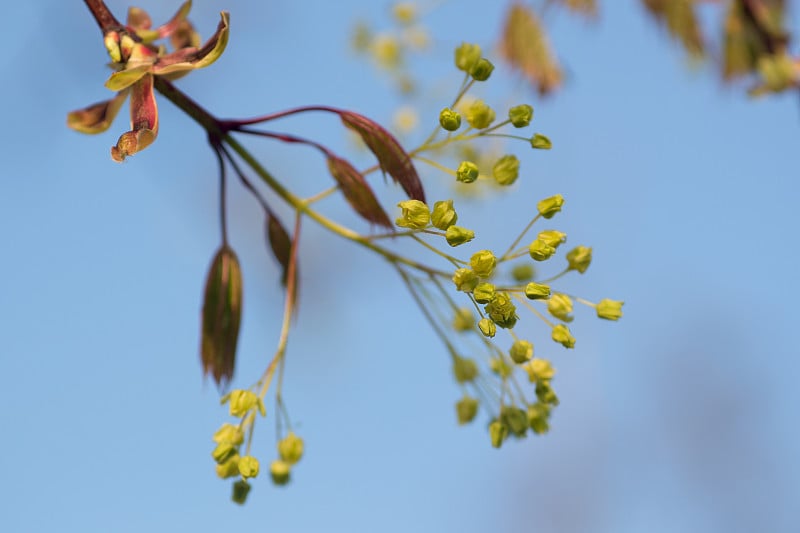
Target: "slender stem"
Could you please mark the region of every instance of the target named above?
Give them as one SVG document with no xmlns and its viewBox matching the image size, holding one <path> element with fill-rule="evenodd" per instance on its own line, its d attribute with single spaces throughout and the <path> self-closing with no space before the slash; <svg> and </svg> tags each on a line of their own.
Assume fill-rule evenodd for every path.
<svg viewBox="0 0 800 533">
<path fill-rule="evenodd" d="M 222 240 L 224 246 L 228 245 L 227 230 L 226 199 L 226 169 L 221 150 L 217 145 L 212 145 L 213 148 L 218 160 L 220 175 L 220 196 L 219 200 L 220 204 L 220 224 Z"/>
<path fill-rule="evenodd" d="M 501 261 L 507 259 L 508 257 L 516 247 L 525 235 L 540 217 L 542 215 L 537 214 L 528 224 L 508 248 L 506 252 L 502 255 L 500 259 Z"/>
</svg>

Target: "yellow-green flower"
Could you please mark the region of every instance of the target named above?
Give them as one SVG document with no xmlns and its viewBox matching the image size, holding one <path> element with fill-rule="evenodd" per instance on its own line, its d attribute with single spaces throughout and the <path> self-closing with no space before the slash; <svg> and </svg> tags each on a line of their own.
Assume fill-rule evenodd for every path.
<svg viewBox="0 0 800 533">
<path fill-rule="evenodd" d="M 588 268 L 592 259 L 592 248 L 583 246 L 578 246 L 566 254 L 566 258 L 568 262 L 568 266 L 569 270 L 576 270 L 583 275 Z"/>
<path fill-rule="evenodd" d="M 608 299 L 604 299 L 597 303 L 596 309 L 597 317 L 615 321 L 622 317 L 623 314 L 621 310 L 624 303 L 625 302 Z"/>
<path fill-rule="evenodd" d="M 537 203 L 537 210 L 543 218 L 549 219 L 553 217 L 556 213 L 560 212 L 565 200 L 561 194 L 558 194 L 551 197 L 545 198 Z"/>
<path fill-rule="evenodd" d="M 534 282 L 531 282 L 526 285 L 525 289 L 525 293 L 527 298 L 533 300 L 542 299 L 546 299 L 550 298 L 551 292 L 550 286 Z"/>
<path fill-rule="evenodd" d="M 469 73 L 481 58 L 481 48 L 478 44 L 463 43 L 455 49 L 455 64 L 458 69 L 463 71 Z"/>
<path fill-rule="evenodd" d="M 479 401 L 475 398 L 464 396 L 461 400 L 456 403 L 456 408 L 458 424 L 461 425 L 471 422 L 475 417 L 478 411 Z"/>
<path fill-rule="evenodd" d="M 568 327 L 562 324 L 559 324 L 553 327 L 551 334 L 552 339 L 567 348 L 574 348 L 576 340 L 572 335 Z"/>
<path fill-rule="evenodd" d="M 524 365 L 523 368 L 528 375 L 530 383 L 531 382 L 547 381 L 553 378 L 555 374 L 555 370 L 549 360 L 538 358 L 534 358 Z"/>
<path fill-rule="evenodd" d="M 518 364 L 522 364 L 530 360 L 533 356 L 533 345 L 529 341 L 523 340 L 516 340 L 512 345 L 509 351 L 509 355 L 514 362 Z"/>
<path fill-rule="evenodd" d="M 284 461 L 291 465 L 295 464 L 302 458 L 304 451 L 304 443 L 302 438 L 290 431 L 284 438 L 279 441 L 277 446 L 280 458 Z"/>
<path fill-rule="evenodd" d="M 477 275 L 473 270 L 466 268 L 460 268 L 455 271 L 452 279 L 458 291 L 467 292 L 472 292 L 479 282 L 479 279 Z"/>
<path fill-rule="evenodd" d="M 423 201 L 411 199 L 413 200 L 402 201 L 397 204 L 401 209 L 401 217 L 397 218 L 395 222 L 397 226 L 412 229 L 425 229 L 428 225 L 430 221 L 430 212 L 428 207 Z"/>
<path fill-rule="evenodd" d="M 557 293 L 552 295 L 548 302 L 548 310 L 551 315 L 565 322 L 571 322 L 575 318 L 569 315 L 573 312 L 573 303 L 570 297 L 565 294 Z"/>
<path fill-rule="evenodd" d="M 244 436 L 243 432 L 239 427 L 229 423 L 224 423 L 217 432 L 214 433 L 213 438 L 214 442 L 219 443 L 227 443 L 239 446 L 243 441 Z"/>
<path fill-rule="evenodd" d="M 238 467 L 239 471 L 243 478 L 253 478 L 257 476 L 259 472 L 259 461 L 255 457 L 251 456 L 244 456 L 239 459 L 238 463 Z"/>
<path fill-rule="evenodd" d="M 493 253 L 489 250 L 481 250 L 472 255 L 470 261 L 471 266 L 476 275 L 482 278 L 490 278 L 497 263 L 497 260 Z"/>
<path fill-rule="evenodd" d="M 453 200 L 448 200 L 444 201 L 439 201 L 435 202 L 433 211 L 431 213 L 431 222 L 435 228 L 446 230 L 455 224 L 458 218 L 457 214 L 453 206 Z"/>
<path fill-rule="evenodd" d="M 475 100 L 465 111 L 465 116 L 470 126 L 476 129 L 483 129 L 489 127 L 495 118 L 495 113 L 493 109 L 482 100 Z"/>
</svg>

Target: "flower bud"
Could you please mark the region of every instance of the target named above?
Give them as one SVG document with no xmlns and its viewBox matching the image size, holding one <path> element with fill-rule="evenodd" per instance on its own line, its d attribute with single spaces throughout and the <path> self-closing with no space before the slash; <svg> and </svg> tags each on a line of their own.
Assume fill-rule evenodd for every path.
<svg viewBox="0 0 800 533">
<path fill-rule="evenodd" d="M 574 348 L 576 340 L 572 335 L 568 327 L 562 324 L 557 324 L 559 325 L 554 326 L 551 333 L 551 338 L 556 342 L 561 344 L 567 348 Z"/>
<path fill-rule="evenodd" d="M 119 33 L 115 31 L 112 31 L 105 34 L 104 39 L 104 44 L 113 63 L 118 63 L 122 62 L 122 54 L 120 48 L 120 37 Z"/>
<path fill-rule="evenodd" d="M 277 485 L 286 485 L 290 479 L 291 466 L 286 462 L 282 460 L 274 460 L 270 466 L 270 474 L 274 484 Z"/>
<path fill-rule="evenodd" d="M 513 155 L 505 155 L 496 162 L 493 168 L 493 176 L 496 182 L 501 185 L 506 186 L 513 184 L 517 180 L 519 173 L 519 161 L 517 157 Z"/>
<path fill-rule="evenodd" d="M 458 383 L 472 382 L 477 376 L 479 372 L 477 365 L 473 359 L 458 356 L 454 358 L 453 365 L 453 373 L 455 378 Z"/>
<path fill-rule="evenodd" d="M 485 337 L 492 338 L 496 335 L 496 331 L 497 327 L 495 323 L 491 319 L 487 318 L 484 318 L 479 321 L 478 326 L 481 332 Z"/>
<path fill-rule="evenodd" d="M 543 218 L 550 219 L 558 212 L 560 212 L 565 200 L 561 194 L 558 194 L 542 200 L 537 203 L 537 210 Z"/>
<path fill-rule="evenodd" d="M 511 272 L 511 275 L 514 280 L 518 282 L 522 282 L 530 280 L 534 278 L 535 274 L 535 270 L 533 266 L 524 262 L 519 264 L 515 265 Z"/>
<path fill-rule="evenodd" d="M 476 274 L 473 270 L 466 268 L 460 268 L 455 271 L 452 279 L 458 291 L 465 292 L 472 292 L 479 282 L 478 276 Z"/>
<path fill-rule="evenodd" d="M 508 432 L 508 428 L 497 419 L 490 423 L 489 427 L 489 431 L 491 443 L 494 448 L 500 448 L 503 442 L 507 438 Z"/>
<path fill-rule="evenodd" d="M 573 312 L 573 303 L 571 299 L 568 295 L 560 293 L 554 293 L 548 301 L 548 310 L 551 315 L 565 322 L 570 322 L 575 318 L 569 315 Z"/>
<path fill-rule="evenodd" d="M 295 464 L 302 458 L 304 451 L 304 442 L 302 438 L 298 437 L 295 433 L 290 431 L 286 436 L 278 442 L 277 447 L 280 459 L 291 465 Z"/>
<path fill-rule="evenodd" d="M 522 104 L 511 108 L 510 108 L 508 113 L 509 119 L 515 128 L 521 128 L 529 125 L 533 117 L 534 112 L 533 107 L 527 104 Z"/>
<path fill-rule="evenodd" d="M 476 275 L 482 278 L 487 278 L 491 277 L 497 262 L 496 258 L 490 250 L 481 250 L 472 255 L 470 262 L 472 268 Z"/>
<path fill-rule="evenodd" d="M 216 447 L 212 452 L 212 457 L 218 464 L 222 464 L 226 462 L 234 456 L 237 455 L 237 450 L 235 446 L 229 443 L 219 443 Z"/>
<path fill-rule="evenodd" d="M 439 122 L 442 128 L 448 131 L 454 131 L 458 130 L 461 124 L 461 115 L 456 111 L 446 107 L 440 111 Z"/>
<path fill-rule="evenodd" d="M 533 346 L 529 341 L 523 340 L 516 340 L 512 345 L 509 351 L 509 355 L 514 362 L 518 364 L 522 364 L 530 360 L 533 356 Z"/>
<path fill-rule="evenodd" d="M 549 360 L 536 358 L 531 360 L 522 367 L 528 375 L 530 382 L 548 381 L 553 378 L 555 374 L 555 370 Z"/>
<path fill-rule="evenodd" d="M 542 134 L 536 133 L 530 140 L 532 148 L 537 149 L 541 149 L 548 150 L 552 148 L 552 143 L 549 138 Z"/>
<path fill-rule="evenodd" d="M 597 303 L 596 309 L 597 317 L 615 321 L 622 317 L 623 314 L 621 309 L 624 302 L 620 301 L 616 301 L 609 299 L 604 299 Z"/>
<path fill-rule="evenodd" d="M 250 484 L 243 480 L 238 480 L 233 484 L 232 501 L 240 505 L 245 503 L 249 492 L 251 488 Z"/>
<path fill-rule="evenodd" d="M 479 402 L 476 398 L 466 396 L 456 403 L 456 408 L 458 424 L 461 425 L 467 424 L 473 420 L 477 414 Z"/>
<path fill-rule="evenodd" d="M 544 261 L 550 258 L 555 253 L 556 249 L 540 239 L 536 239 L 530 244 L 529 251 L 530 255 L 534 260 L 539 261 Z"/>
<path fill-rule="evenodd" d="M 417 10 L 415 4 L 411 2 L 399 2 L 394 5 L 392 10 L 395 19 L 400 23 L 405 25 L 412 24 L 415 20 L 417 16 Z"/>
<path fill-rule="evenodd" d="M 472 67 L 469 72 L 472 78 L 476 81 L 486 81 L 491 75 L 494 69 L 494 65 L 486 58 L 480 58 Z"/>
<path fill-rule="evenodd" d="M 509 365 L 508 365 L 505 359 L 501 357 L 492 357 L 489 361 L 489 365 L 491 370 L 498 376 L 503 379 L 507 378 L 513 374 L 513 368 Z"/>
<path fill-rule="evenodd" d="M 466 243 L 474 239 L 475 233 L 471 230 L 458 226 L 453 225 L 446 229 L 445 238 L 448 244 L 453 247 Z"/>
<path fill-rule="evenodd" d="M 430 212 L 427 205 L 423 202 L 419 200 L 406 200 L 396 204 L 401 208 L 402 212 L 401 217 L 397 218 L 395 222 L 397 226 L 412 229 L 425 229 L 428 225 L 430 221 Z"/>
<path fill-rule="evenodd" d="M 493 109 L 482 100 L 476 100 L 465 110 L 465 116 L 470 126 L 476 129 L 483 129 L 489 127 L 495 118 L 495 113 Z"/>
<path fill-rule="evenodd" d="M 525 436 L 529 426 L 527 414 L 525 410 L 514 406 L 507 406 L 500 407 L 500 422 L 509 430 L 510 434 L 518 438 Z"/>
<path fill-rule="evenodd" d="M 569 266 L 568 265 L 569 270 L 576 270 L 582 274 L 588 269 L 592 259 L 592 248 L 583 246 L 578 246 L 566 254 L 566 258 L 568 262 Z"/>
<path fill-rule="evenodd" d="M 497 294 L 494 300 L 487 304 L 484 308 L 489 317 L 497 326 L 508 329 L 513 328 L 518 318 L 516 314 L 516 309 L 507 293 L 502 292 Z"/>
<path fill-rule="evenodd" d="M 539 232 L 537 238 L 553 248 L 557 248 L 562 243 L 566 242 L 566 234 L 562 232 L 555 230 L 547 230 Z"/>
<path fill-rule="evenodd" d="M 527 298 L 533 300 L 542 299 L 546 299 L 550 298 L 551 290 L 549 286 L 547 285 L 534 282 L 531 282 L 526 285 L 525 289 L 525 293 Z"/>
<path fill-rule="evenodd" d="M 237 454 L 231 457 L 226 461 L 220 464 L 216 464 L 216 473 L 219 478 L 224 479 L 235 477 L 239 475 L 238 463 L 239 459 L 239 455 Z"/>
<path fill-rule="evenodd" d="M 473 67 L 477 64 L 481 57 L 481 49 L 478 44 L 463 43 L 455 49 L 455 64 L 458 69 L 469 73 Z"/>
<path fill-rule="evenodd" d="M 472 330 L 475 324 L 474 316 L 470 308 L 464 307 L 460 307 L 455 313 L 453 321 L 453 327 L 455 330 L 460 332 Z"/>
<path fill-rule="evenodd" d="M 240 428 L 229 423 L 225 423 L 214 433 L 213 438 L 214 442 L 219 443 L 228 443 L 236 446 L 240 445 L 243 441 L 244 436 L 243 432 Z"/>
<path fill-rule="evenodd" d="M 495 285 L 487 282 L 482 282 L 477 285 L 473 291 L 473 296 L 475 300 L 479 303 L 484 304 L 488 303 L 494 299 L 496 293 L 495 289 Z"/>
<path fill-rule="evenodd" d="M 253 478 L 257 476 L 259 471 L 259 462 L 255 457 L 247 455 L 249 456 L 240 457 L 238 465 L 239 471 L 243 478 Z"/>
<path fill-rule="evenodd" d="M 445 201 L 439 201 L 434 204 L 434 208 L 431 214 L 431 222 L 436 229 L 447 230 L 450 226 L 454 225 L 457 220 L 457 214 L 453 207 L 453 200 L 447 200 Z"/>
<path fill-rule="evenodd" d="M 479 172 L 478 166 L 469 161 L 462 161 L 456 171 L 456 177 L 457 181 L 464 183 L 472 183 L 478 178 Z"/>
<path fill-rule="evenodd" d="M 245 416 L 249 411 L 257 406 L 260 412 L 263 408 L 263 404 L 258 396 L 253 392 L 248 390 L 236 389 L 226 396 L 229 403 L 229 409 L 230 415 L 237 418 Z M 265 412 L 262 412 L 262 416 L 264 416 Z"/>
<path fill-rule="evenodd" d="M 550 413 L 550 408 L 547 404 L 538 403 L 530 405 L 527 410 L 527 417 L 529 426 L 534 433 L 538 435 L 546 433 L 549 429 L 549 425 L 548 421 Z"/>
<path fill-rule="evenodd" d="M 536 383 L 535 391 L 538 401 L 547 405 L 558 405 L 559 401 L 557 396 L 551 386 L 549 381 L 543 380 Z"/>
</svg>

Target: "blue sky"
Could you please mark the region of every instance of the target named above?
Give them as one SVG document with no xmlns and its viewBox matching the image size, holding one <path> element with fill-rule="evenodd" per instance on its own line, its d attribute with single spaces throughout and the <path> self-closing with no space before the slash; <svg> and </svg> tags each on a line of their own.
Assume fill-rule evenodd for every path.
<svg viewBox="0 0 800 533">
<path fill-rule="evenodd" d="M 693 66 L 634 2 L 608 2 L 597 25 L 559 15 L 551 21 L 554 42 L 569 74 L 564 92 L 543 102 L 499 66 L 486 97 L 523 99 L 536 106 L 536 128 L 554 140 L 554 150 L 522 156 L 523 174 L 511 193 L 463 211 L 490 236 L 502 236 L 507 217 L 523 225 L 533 201 L 560 192 L 568 199 L 557 226 L 596 251 L 587 275 L 570 281 L 570 289 L 592 299 L 611 297 L 627 301 L 620 323 L 602 323 L 580 312 L 574 327 L 579 345 L 569 353 L 541 339 L 542 350 L 560 369 L 555 385 L 562 399 L 550 434 L 491 449 L 482 423 L 458 428 L 451 412 L 459 394 L 444 351 L 392 271 L 381 261 L 307 223 L 303 240 L 300 315 L 290 343 L 284 396 L 308 448 L 290 487 L 279 489 L 260 478 L 244 508 L 229 503 L 229 483 L 214 478 L 210 435 L 225 418 L 214 386 L 203 382 L 197 353 L 200 302 L 206 269 L 217 244 L 216 164 L 199 128 L 162 100 L 158 142 L 120 166 L 107 153 L 126 125 L 123 117 L 104 135 L 89 137 L 66 130 L 65 113 L 105 97 L 106 53 L 83 3 L 49 1 L 17 5 L 0 62 L 5 73 L 0 192 L 0 238 L 5 250 L 0 266 L 0 364 L 6 377 L 0 400 L 5 437 L 0 445 L 0 527 L 3 531 L 122 532 L 261 528 L 278 531 L 493 531 L 702 532 L 797 531 L 795 504 L 800 493 L 797 328 L 797 148 L 800 135 L 800 107 L 795 93 L 751 102 L 740 88 L 723 88 L 710 68 Z M 348 52 L 349 31 L 356 17 L 387 25 L 388 2 L 214 2 L 196 1 L 193 20 L 205 36 L 215 27 L 219 9 L 232 11 L 229 49 L 216 65 L 180 81 L 181 88 L 220 116 L 248 116 L 316 102 L 350 108 L 387 123 L 402 100 L 376 71 Z M 233 192 L 231 230 L 245 273 L 246 308 L 239 353 L 238 386 L 259 375 L 273 349 L 283 310 L 277 270 L 262 245 L 261 214 L 245 194 Z M 478 1 L 444 2 L 427 17 L 437 46 L 421 63 L 420 77 L 431 81 L 429 107 L 436 110 L 450 100 L 461 78 L 451 68 L 451 49 L 463 39 L 480 43 L 493 58 L 501 11 Z M 263 142 L 252 146 L 273 172 L 307 193 L 326 178 L 323 162 L 301 150 Z M 350 147 L 337 121 L 317 116 L 295 121 L 298 129 L 343 151 Z M 258 453 L 266 462 L 273 454 L 272 418 L 256 431 Z M 158 22 L 177 7 L 152 0 L 140 3 Z M 429 174 L 432 193 L 448 194 L 439 175 Z M 109 4 L 121 17 L 128 5 L 115 0 Z M 329 212 L 355 221 L 343 206 Z"/>
</svg>

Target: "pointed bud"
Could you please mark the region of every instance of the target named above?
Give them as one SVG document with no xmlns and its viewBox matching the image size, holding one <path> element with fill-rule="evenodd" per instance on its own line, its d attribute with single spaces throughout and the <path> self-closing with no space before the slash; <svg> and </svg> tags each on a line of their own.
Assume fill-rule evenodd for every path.
<svg viewBox="0 0 800 533">
<path fill-rule="evenodd" d="M 569 270 L 576 270 L 583 275 L 588 268 L 592 259 L 592 248 L 583 246 L 578 246 L 566 254 L 566 258 L 568 262 L 568 266 Z"/>
<path fill-rule="evenodd" d="M 560 212 L 565 200 L 561 194 L 558 194 L 551 197 L 544 199 L 537 203 L 537 210 L 543 218 L 550 219 L 558 212 Z"/>
<path fill-rule="evenodd" d="M 552 143 L 549 138 L 541 134 L 537 133 L 533 135 L 530 141 L 532 148 L 537 149 L 541 149 L 548 150 L 552 148 Z"/>
<path fill-rule="evenodd" d="M 509 119 L 515 128 L 521 128 L 529 125 L 533 117 L 534 112 L 533 107 L 527 104 L 522 104 L 511 108 L 510 108 L 508 113 Z"/>
<path fill-rule="evenodd" d="M 622 317 L 623 314 L 621 310 L 624 302 L 620 301 L 616 301 L 609 299 L 604 299 L 597 303 L 596 309 L 597 317 L 615 321 Z"/>
</svg>

